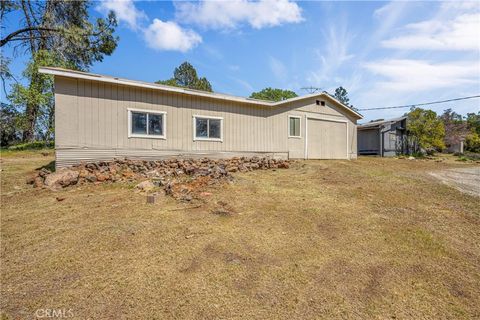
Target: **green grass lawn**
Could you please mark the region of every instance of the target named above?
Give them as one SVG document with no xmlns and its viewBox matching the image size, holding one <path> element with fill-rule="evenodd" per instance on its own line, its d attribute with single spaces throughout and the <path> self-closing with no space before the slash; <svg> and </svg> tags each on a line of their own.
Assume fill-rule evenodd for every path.
<svg viewBox="0 0 480 320">
<path fill-rule="evenodd" d="M 431 171 L 474 165 L 449 161 L 439 163 L 430 160 L 414 161 L 398 159 L 362 158 L 356 161 L 297 161 L 288 170 L 260 171 L 236 174 L 234 182 L 208 188 L 211 195 L 193 204 L 184 204 L 164 196 L 154 205 L 146 204 L 145 195 L 135 193 L 129 184 L 84 185 L 68 188 L 57 192 L 33 189 L 25 183 L 26 177 L 37 168 L 50 165 L 54 158 L 52 153 L 20 152 L 2 154 L 1 191 L 1 314 L 8 319 L 33 319 L 37 309 L 69 309 L 75 319 L 314 319 L 325 318 L 469 319 L 480 317 L 480 205 L 478 199 L 441 183 L 427 173 Z M 226 204 L 232 214 L 226 216 L 213 213 Z"/>
</svg>

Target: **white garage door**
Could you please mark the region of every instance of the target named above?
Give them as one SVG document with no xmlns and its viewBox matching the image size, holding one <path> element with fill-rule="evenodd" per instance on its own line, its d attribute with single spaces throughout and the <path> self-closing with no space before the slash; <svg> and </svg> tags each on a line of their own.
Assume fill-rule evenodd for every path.
<svg viewBox="0 0 480 320">
<path fill-rule="evenodd" d="M 347 122 L 338 122 L 314 119 L 308 119 L 308 130 L 307 153 L 308 159 L 347 159 Z"/>
</svg>

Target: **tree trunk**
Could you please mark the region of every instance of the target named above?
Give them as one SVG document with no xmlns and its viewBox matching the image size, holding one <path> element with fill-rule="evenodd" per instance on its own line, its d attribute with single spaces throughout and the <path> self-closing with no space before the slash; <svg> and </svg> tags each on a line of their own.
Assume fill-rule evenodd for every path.
<svg viewBox="0 0 480 320">
<path fill-rule="evenodd" d="M 46 141 L 54 140 L 55 126 L 55 109 L 54 104 L 50 106 L 48 112 L 48 125 Z"/>
<path fill-rule="evenodd" d="M 35 137 L 35 126 L 37 119 L 38 111 L 38 107 L 36 104 L 28 103 L 27 104 L 25 113 L 26 117 L 26 127 L 23 133 L 23 141 L 25 142 L 29 142 L 34 141 Z"/>
</svg>

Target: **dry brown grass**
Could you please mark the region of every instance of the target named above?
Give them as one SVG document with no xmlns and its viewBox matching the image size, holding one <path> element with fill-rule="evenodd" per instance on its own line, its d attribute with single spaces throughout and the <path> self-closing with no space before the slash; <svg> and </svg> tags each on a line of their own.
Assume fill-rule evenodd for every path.
<svg viewBox="0 0 480 320">
<path fill-rule="evenodd" d="M 182 204 L 166 196 L 154 205 L 148 205 L 144 195 L 134 193 L 129 185 L 81 186 L 60 191 L 34 190 L 24 184 L 27 173 L 52 161 L 54 157 L 30 153 L 20 153 L 2 157 L 1 250 L 1 313 L 11 319 L 33 318 L 38 308 L 71 309 L 75 319 L 241 319 L 396 318 L 403 319 L 480 318 L 480 205 L 478 199 L 446 186 L 428 175 L 430 171 L 467 165 L 451 162 L 416 161 L 370 158 L 362 158 L 357 161 L 317 161 L 297 162 L 290 170 L 258 171 L 236 175 L 235 183 L 210 187 L 204 201 L 196 204 Z M 55 197 L 66 198 L 60 203 Z"/>
</svg>

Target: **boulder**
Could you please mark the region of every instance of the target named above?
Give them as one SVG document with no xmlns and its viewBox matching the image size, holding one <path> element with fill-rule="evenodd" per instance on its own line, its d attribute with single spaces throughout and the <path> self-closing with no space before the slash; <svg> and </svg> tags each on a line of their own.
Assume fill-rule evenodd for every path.
<svg viewBox="0 0 480 320">
<path fill-rule="evenodd" d="M 285 161 L 283 161 L 278 164 L 278 168 L 288 169 L 289 167 L 289 163 Z"/>
<path fill-rule="evenodd" d="M 94 175 L 89 175 L 85 177 L 86 180 L 93 183 L 97 181 L 97 177 Z"/>
<path fill-rule="evenodd" d="M 140 191 L 144 191 L 147 192 L 152 190 L 156 187 L 155 186 L 150 180 L 146 180 L 136 185 L 136 188 L 140 190 Z"/>
<path fill-rule="evenodd" d="M 75 184 L 78 182 L 79 174 L 77 171 L 67 169 L 63 169 L 51 174 L 46 176 L 44 183 L 46 186 L 51 188 L 64 187 Z"/>
<path fill-rule="evenodd" d="M 109 176 L 107 174 L 103 173 L 97 173 L 96 175 L 97 181 L 101 182 L 105 181 L 109 179 Z"/>
</svg>

